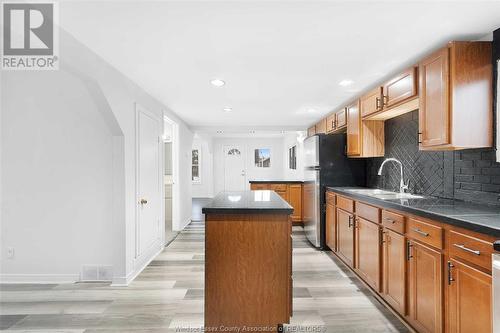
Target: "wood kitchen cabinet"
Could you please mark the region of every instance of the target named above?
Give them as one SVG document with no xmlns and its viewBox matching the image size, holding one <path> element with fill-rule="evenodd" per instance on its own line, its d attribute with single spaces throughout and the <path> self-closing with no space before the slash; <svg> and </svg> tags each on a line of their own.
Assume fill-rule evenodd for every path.
<svg viewBox="0 0 500 333">
<path fill-rule="evenodd" d="M 273 190 L 278 194 L 294 208 L 293 212 L 290 216 L 292 222 L 303 222 L 303 184 L 290 182 L 291 183 L 261 182 L 250 182 L 250 190 Z"/>
<path fill-rule="evenodd" d="M 404 235 L 399 234 L 384 227 L 383 234 L 382 267 L 382 295 L 384 298 L 396 311 L 402 315 L 406 315 L 406 243 Z"/>
<path fill-rule="evenodd" d="M 307 129 L 307 135 L 308 137 L 312 136 L 316 134 L 316 130 L 315 125 L 312 126 Z"/>
<path fill-rule="evenodd" d="M 379 111 L 382 110 L 382 87 L 377 87 L 360 98 L 360 102 L 361 114 L 362 118 Z"/>
<path fill-rule="evenodd" d="M 383 85 L 382 90 L 382 104 L 384 108 L 390 108 L 395 106 L 412 98 L 416 97 L 418 92 L 417 73 L 416 67 L 411 67 L 405 71 L 390 80 Z"/>
<path fill-rule="evenodd" d="M 294 208 L 294 212 L 291 214 L 291 218 L 293 222 L 298 222 L 302 221 L 302 208 L 303 188 L 302 184 L 289 184 L 288 187 L 288 203 Z"/>
<path fill-rule="evenodd" d="M 423 150 L 451 150 L 471 148 L 491 147 L 493 138 L 492 127 L 492 79 L 491 42 L 451 42 L 449 45 L 428 56 L 419 63 L 419 146 Z"/>
<path fill-rule="evenodd" d="M 359 275 L 376 291 L 380 291 L 380 229 L 378 224 L 369 221 L 362 218 L 356 217 L 355 222 L 355 254 L 356 258 L 355 263 L 355 267 Z"/>
<path fill-rule="evenodd" d="M 412 325 L 421 333 L 438 333 L 442 332 L 443 326 L 443 319 L 442 296 L 443 292 L 442 285 L 442 275 L 443 266 L 442 253 L 412 240 L 409 240 L 407 253 L 409 264 L 408 278 L 409 288 L 409 319 Z"/>
<path fill-rule="evenodd" d="M 327 123 L 326 118 L 325 118 L 316 123 L 315 128 L 315 134 L 325 134 L 327 129 Z"/>
<path fill-rule="evenodd" d="M 361 102 L 358 100 L 346 107 L 347 119 L 347 155 L 350 157 L 379 157 L 384 156 L 385 149 L 384 134 L 384 122 L 377 120 L 361 120 Z"/>
<path fill-rule="evenodd" d="M 336 220 L 335 205 L 331 202 L 327 201 L 326 206 L 326 234 L 325 232 L 326 242 L 327 246 L 333 251 L 336 252 Z"/>
<path fill-rule="evenodd" d="M 447 317 L 448 333 L 464 333 L 468 332 L 487 333 L 492 332 L 492 276 L 464 263 L 461 260 L 449 259 L 447 263 L 447 282 L 448 296 Z"/>
<path fill-rule="evenodd" d="M 329 115 L 326 119 L 326 133 L 333 133 L 338 132 L 345 129 L 347 125 L 346 108 L 342 108 L 342 109 L 336 112 Z"/>
<path fill-rule="evenodd" d="M 337 208 L 336 210 L 337 230 L 337 253 L 346 263 L 349 267 L 354 267 L 354 215 L 345 211 L 341 209 Z"/>
</svg>

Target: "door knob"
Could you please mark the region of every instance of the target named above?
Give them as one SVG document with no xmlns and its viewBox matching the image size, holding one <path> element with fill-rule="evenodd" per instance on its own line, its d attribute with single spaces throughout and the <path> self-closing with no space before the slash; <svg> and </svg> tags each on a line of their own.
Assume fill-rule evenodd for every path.
<svg viewBox="0 0 500 333">
<path fill-rule="evenodd" d="M 148 201 L 146 199 L 142 198 L 141 200 L 140 198 L 140 204 L 142 205 L 147 204 Z"/>
</svg>

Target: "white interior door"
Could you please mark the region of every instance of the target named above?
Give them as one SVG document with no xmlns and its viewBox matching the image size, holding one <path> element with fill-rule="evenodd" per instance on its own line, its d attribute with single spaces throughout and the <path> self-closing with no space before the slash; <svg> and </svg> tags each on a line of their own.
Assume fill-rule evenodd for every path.
<svg viewBox="0 0 500 333">
<path fill-rule="evenodd" d="M 242 191 L 246 189 L 246 173 L 244 156 L 243 151 L 239 146 L 232 146 L 225 146 L 223 151 L 224 157 L 224 187 L 225 191 Z"/>
<path fill-rule="evenodd" d="M 137 234 L 137 258 L 142 255 L 155 244 L 160 241 L 160 234 L 161 206 L 162 195 L 160 187 L 162 183 L 160 177 L 162 173 L 160 166 L 160 150 L 161 120 L 157 118 L 142 108 L 137 107 L 137 145 L 138 163 L 137 167 L 138 171 L 137 184 L 137 224 L 136 228 Z"/>
</svg>

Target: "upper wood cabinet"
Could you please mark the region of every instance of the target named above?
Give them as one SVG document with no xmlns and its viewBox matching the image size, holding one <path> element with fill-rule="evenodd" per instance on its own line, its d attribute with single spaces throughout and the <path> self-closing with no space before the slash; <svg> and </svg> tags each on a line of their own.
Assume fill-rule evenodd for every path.
<svg viewBox="0 0 500 333">
<path fill-rule="evenodd" d="M 315 125 L 312 126 L 307 129 L 307 135 L 308 137 L 312 136 L 316 134 L 316 130 Z"/>
<path fill-rule="evenodd" d="M 338 130 L 345 128 L 347 125 L 347 119 L 346 108 L 342 108 L 342 109 L 336 112 L 335 115 L 335 129 Z"/>
<path fill-rule="evenodd" d="M 315 134 L 325 134 L 326 132 L 327 127 L 327 123 L 326 118 L 321 120 L 315 125 Z"/>
<path fill-rule="evenodd" d="M 491 147 L 493 138 L 492 129 L 492 79 L 491 42 L 452 42 L 446 47 L 441 49 L 419 62 L 419 141 L 420 149 L 427 150 L 449 150 L 470 148 Z"/>
<path fill-rule="evenodd" d="M 377 157 L 384 156 L 384 121 L 361 120 L 360 108 L 361 102 L 358 100 L 346 108 L 347 118 L 347 155 L 350 157 Z"/>
<path fill-rule="evenodd" d="M 416 328 L 418 332 L 434 333 L 438 333 L 442 332 L 443 325 L 442 296 L 443 292 L 442 285 L 442 254 L 437 251 L 413 241 L 408 241 L 409 277 L 409 315 L 412 325 Z"/>
<path fill-rule="evenodd" d="M 364 119 L 367 116 L 382 110 L 382 87 L 377 87 L 360 98 L 361 115 Z"/>
<path fill-rule="evenodd" d="M 326 133 L 330 133 L 334 131 L 335 129 L 335 113 L 331 114 L 326 118 Z"/>
<path fill-rule="evenodd" d="M 347 121 L 347 156 L 357 156 L 361 155 L 361 118 L 360 114 L 359 101 L 356 101 L 350 105 L 346 107 Z"/>
<path fill-rule="evenodd" d="M 484 332 L 492 332 L 492 279 L 491 275 L 482 272 L 458 260 L 450 259 L 447 263 L 447 277 L 448 295 L 447 320 L 449 333 Z"/>
<path fill-rule="evenodd" d="M 413 98 L 417 96 L 417 71 L 416 67 L 412 67 L 385 83 L 382 89 L 382 104 L 384 108 L 390 108 L 395 106 L 409 99 Z"/>
</svg>

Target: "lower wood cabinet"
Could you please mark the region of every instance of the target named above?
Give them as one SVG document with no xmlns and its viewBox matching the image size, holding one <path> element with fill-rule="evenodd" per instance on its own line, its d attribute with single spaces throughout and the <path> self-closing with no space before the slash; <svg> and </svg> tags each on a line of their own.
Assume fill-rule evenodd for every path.
<svg viewBox="0 0 500 333">
<path fill-rule="evenodd" d="M 453 259 L 449 259 L 447 263 L 447 280 L 448 298 L 447 317 L 448 333 L 464 333 L 468 332 L 481 333 L 492 333 L 492 276 L 472 267 L 458 260 Z"/>
<path fill-rule="evenodd" d="M 405 237 L 389 229 L 384 229 L 383 234 L 382 268 L 382 295 L 392 308 L 402 315 L 406 315 L 406 258 L 406 244 Z"/>
<path fill-rule="evenodd" d="M 356 254 L 355 266 L 357 273 L 375 290 L 380 292 L 380 229 L 378 224 L 369 221 L 362 218 L 357 217 L 355 223 L 355 256 Z"/>
<path fill-rule="evenodd" d="M 341 209 L 337 209 L 337 253 L 350 267 L 354 267 L 354 218 L 353 214 L 347 212 Z"/>
<path fill-rule="evenodd" d="M 418 332 L 439 333 L 443 331 L 443 316 L 442 299 L 443 291 L 442 287 L 443 265 L 442 267 L 443 260 L 440 252 L 411 240 L 408 243 L 409 275 L 408 279 L 409 285 L 409 318 L 412 325 L 416 328 Z"/>
<path fill-rule="evenodd" d="M 326 242 L 327 246 L 333 251 L 336 252 L 336 218 L 335 207 L 332 203 L 327 203 L 326 206 L 326 234 L 325 232 Z"/>
</svg>

